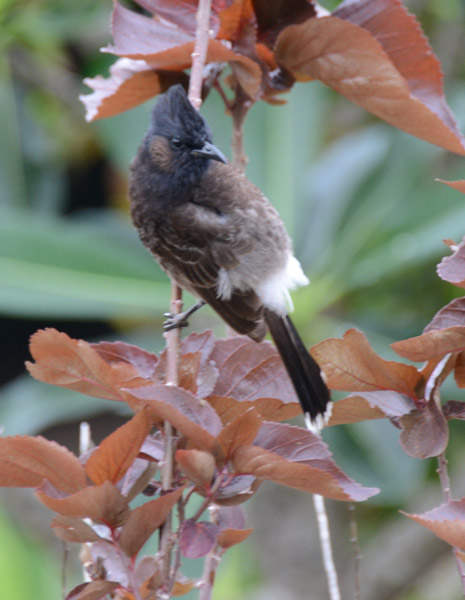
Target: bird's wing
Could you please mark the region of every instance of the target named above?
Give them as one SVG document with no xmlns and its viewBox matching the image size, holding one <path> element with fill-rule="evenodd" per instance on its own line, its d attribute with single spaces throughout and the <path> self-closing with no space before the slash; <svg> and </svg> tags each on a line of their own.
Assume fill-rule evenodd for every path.
<svg viewBox="0 0 465 600">
<path fill-rule="evenodd" d="M 266 331 L 263 315 L 263 306 L 257 295 L 251 290 L 235 290 L 228 299 L 219 298 L 218 283 L 221 269 L 233 269 L 240 261 L 241 255 L 251 251 L 254 245 L 252 240 L 247 241 L 242 238 L 231 224 L 230 214 L 224 214 L 213 208 L 189 202 L 178 209 L 171 210 L 161 222 L 157 235 L 160 242 L 154 250 L 162 266 L 181 286 L 204 300 L 234 329 L 240 333 L 248 335 L 257 340 L 263 339 Z"/>
</svg>

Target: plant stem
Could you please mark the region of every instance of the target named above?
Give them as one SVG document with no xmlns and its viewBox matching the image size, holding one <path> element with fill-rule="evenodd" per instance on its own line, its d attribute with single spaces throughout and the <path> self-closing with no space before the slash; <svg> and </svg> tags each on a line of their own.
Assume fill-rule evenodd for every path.
<svg viewBox="0 0 465 600">
<path fill-rule="evenodd" d="M 252 107 L 252 102 L 248 96 L 243 91 L 240 87 L 237 86 L 235 99 L 233 105 L 230 110 L 233 118 L 233 137 L 232 141 L 233 159 L 234 166 L 241 172 L 245 172 L 248 160 L 244 151 L 243 136 L 243 124 L 248 111 Z"/>
<path fill-rule="evenodd" d="M 204 568 L 202 578 L 202 584 L 200 590 L 199 596 L 199 600 L 211 600 L 216 573 L 217 568 L 220 561 L 220 556 L 219 558 L 216 547 L 205 557 Z"/>
<path fill-rule="evenodd" d="M 194 107 L 198 110 L 201 104 L 201 95 L 204 66 L 208 47 L 210 14 L 211 10 L 211 0 L 200 0 L 197 13 L 196 41 L 192 55 L 192 64 L 188 97 Z M 166 385 L 178 386 L 179 382 L 180 334 L 180 329 L 177 328 L 166 333 L 167 349 L 167 374 Z M 172 558 L 172 517 L 171 512 L 161 529 L 160 552 L 163 558 L 164 579 L 168 588 L 172 586 L 173 576 L 171 568 Z M 162 472 L 162 490 L 169 490 L 173 484 L 174 449 L 173 429 L 170 423 L 165 422 L 164 428 L 165 446 L 164 466 Z M 171 287 L 171 297 L 170 310 L 171 314 L 176 315 L 182 311 L 182 289 L 172 280 Z"/>
<path fill-rule="evenodd" d="M 317 519 L 320 541 L 324 566 L 328 584 L 329 594 L 330 600 L 341 600 L 341 596 L 338 583 L 338 579 L 333 556 L 327 515 L 323 496 L 314 493 L 313 498 L 315 512 Z"/>
<path fill-rule="evenodd" d="M 180 329 L 176 328 L 167 332 L 165 336 L 167 344 L 167 368 L 166 385 L 177 386 L 179 382 L 180 333 Z M 172 486 L 174 455 L 173 427 L 167 420 L 164 425 L 164 438 L 165 442 L 164 457 L 164 461 L 162 469 L 162 490 L 169 490 Z M 172 547 L 170 543 L 172 531 L 172 517 L 170 513 L 161 528 L 160 537 L 160 552 L 163 559 L 163 568 L 165 575 L 165 581 L 169 582 L 171 565 L 171 551 Z M 171 295 L 170 312 L 175 315 L 179 314 L 182 309 L 182 291 L 173 280 L 171 286 Z"/>
<path fill-rule="evenodd" d="M 349 513 L 350 537 L 350 541 L 352 545 L 354 554 L 354 600 L 361 600 L 361 559 L 362 557 L 359 544 L 357 524 L 355 518 L 355 505 L 351 502 L 348 507 Z"/>
<path fill-rule="evenodd" d="M 448 461 L 444 450 L 438 457 L 438 467 L 437 471 L 440 481 L 444 499 L 448 504 L 451 500 L 450 478 L 448 471 Z M 453 547 L 453 551 L 454 553 L 458 571 L 461 579 L 463 593 L 465 597 L 465 572 L 464 565 L 460 557 L 460 551 L 458 547 Z"/>
<path fill-rule="evenodd" d="M 210 16 L 211 10 L 211 0 L 199 0 L 197 15 L 197 19 L 196 36 L 194 48 L 192 55 L 192 63 L 188 96 L 190 101 L 197 110 L 199 109 L 202 101 L 201 96 L 203 77 L 203 72 L 208 48 Z"/>
</svg>

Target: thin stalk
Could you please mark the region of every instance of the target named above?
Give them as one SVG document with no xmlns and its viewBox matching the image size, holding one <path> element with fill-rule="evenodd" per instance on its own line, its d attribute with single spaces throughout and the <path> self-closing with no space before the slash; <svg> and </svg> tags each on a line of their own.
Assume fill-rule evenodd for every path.
<svg viewBox="0 0 465 600">
<path fill-rule="evenodd" d="M 329 596 L 331 600 L 341 600 L 341 596 L 338 583 L 338 578 L 333 556 L 330 535 L 328 519 L 323 496 L 314 493 L 313 498 L 315 512 L 317 519 L 322 556 L 328 584 Z"/>
<path fill-rule="evenodd" d="M 341 600 L 341 595 L 338 582 L 337 573 L 333 556 L 328 519 L 324 499 L 321 495 L 313 494 L 313 500 L 315 513 L 317 520 L 321 550 L 328 586 L 330 600 Z M 320 437 L 322 424 L 311 422 L 309 414 L 305 414 L 305 423 L 307 430 Z"/>
<path fill-rule="evenodd" d="M 192 55 L 192 63 L 188 96 L 194 107 L 198 110 L 202 104 L 201 96 L 203 77 L 203 73 L 207 54 L 209 38 L 209 30 L 211 7 L 211 0 L 199 0 L 197 15 L 197 19 L 196 36 L 194 48 Z"/>
<path fill-rule="evenodd" d="M 245 172 L 248 160 L 244 150 L 243 129 L 243 124 L 248 112 L 252 105 L 252 100 L 243 92 L 241 88 L 237 88 L 233 106 L 230 108 L 233 120 L 233 137 L 232 141 L 233 159 L 233 164 L 240 172 Z"/>
<path fill-rule="evenodd" d="M 357 523 L 355 519 L 355 505 L 351 502 L 348 507 L 349 512 L 350 540 L 353 548 L 354 560 L 354 600 L 361 600 L 361 561 L 362 557 L 359 544 Z"/>
<path fill-rule="evenodd" d="M 213 591 L 213 586 L 215 581 L 216 573 L 220 560 L 216 547 L 205 557 L 204 568 L 202 578 L 202 582 L 199 595 L 199 600 L 211 600 Z"/>
<path fill-rule="evenodd" d="M 451 496 L 450 479 L 448 471 L 448 461 L 444 450 L 438 457 L 438 467 L 437 471 L 440 481 L 444 499 L 448 503 L 452 500 Z M 454 546 L 453 549 L 458 571 L 461 579 L 463 593 L 465 597 L 465 572 L 464 565 L 460 557 L 460 549 Z"/>
<path fill-rule="evenodd" d="M 201 104 L 201 94 L 204 68 L 208 46 L 211 5 L 211 0 L 200 0 L 197 12 L 197 22 L 195 46 L 192 55 L 192 64 L 188 97 L 194 107 L 198 110 Z M 166 333 L 167 351 L 167 374 L 166 385 L 178 386 L 179 382 L 180 338 L 180 329 L 177 328 Z M 164 428 L 165 446 L 164 464 L 162 471 L 162 489 L 167 490 L 173 486 L 174 446 L 174 432 L 170 423 L 165 422 Z M 161 529 L 160 550 L 163 560 L 163 565 L 167 586 L 171 586 L 172 576 L 172 515 L 170 514 Z M 182 289 L 172 280 L 171 289 L 171 297 L 170 312 L 174 315 L 180 314 L 182 307 Z"/>
</svg>

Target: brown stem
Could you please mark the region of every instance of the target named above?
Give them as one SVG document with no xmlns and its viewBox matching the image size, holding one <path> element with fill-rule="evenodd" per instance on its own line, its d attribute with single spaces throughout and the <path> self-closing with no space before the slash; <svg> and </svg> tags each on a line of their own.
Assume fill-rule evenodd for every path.
<svg viewBox="0 0 465 600">
<path fill-rule="evenodd" d="M 220 561 L 220 557 L 218 554 L 216 546 L 205 558 L 204 568 L 202 578 L 202 582 L 199 595 L 199 600 L 211 600 L 216 573 Z"/>
<path fill-rule="evenodd" d="M 176 328 L 166 333 L 165 336 L 167 344 L 167 366 L 166 385 L 177 386 L 179 382 L 180 335 L 180 329 Z M 168 490 L 172 488 L 173 480 L 174 447 L 173 430 L 171 423 L 166 421 L 164 425 L 164 437 L 165 443 L 163 467 L 162 468 L 162 490 Z M 162 526 L 160 534 L 160 552 L 163 558 L 163 567 L 165 575 L 165 581 L 169 581 L 171 565 L 171 546 L 170 541 L 172 533 L 172 519 L 170 514 Z M 171 286 L 171 295 L 170 312 L 175 315 L 179 314 L 182 309 L 182 291 L 173 280 Z"/>
<path fill-rule="evenodd" d="M 240 87 L 236 87 L 236 96 L 231 110 L 233 121 L 233 137 L 232 141 L 233 159 L 234 166 L 241 172 L 245 172 L 248 160 L 244 150 L 243 137 L 243 124 L 248 111 L 252 107 L 252 102 L 248 96 L 244 93 Z"/>
<path fill-rule="evenodd" d="M 198 110 L 201 104 L 201 95 L 204 66 L 208 47 L 210 14 L 211 10 L 211 0 L 199 0 L 197 15 L 196 41 L 192 55 L 192 64 L 188 97 L 194 107 Z M 176 328 L 166 333 L 167 351 L 167 372 L 166 385 L 178 386 L 179 382 L 180 336 L 180 329 Z M 164 464 L 162 475 L 162 488 L 166 490 L 171 488 L 173 484 L 174 446 L 174 436 L 173 429 L 170 423 L 166 422 L 164 426 L 165 448 Z M 170 586 L 172 578 L 171 564 L 172 560 L 172 517 L 170 513 L 161 529 L 160 550 L 162 556 L 166 585 Z M 171 289 L 171 299 L 170 310 L 171 314 L 176 315 L 182 311 L 182 289 L 172 280 Z"/>
<path fill-rule="evenodd" d="M 438 467 L 437 471 L 440 481 L 444 499 L 448 504 L 451 500 L 450 478 L 448 471 L 448 461 L 444 450 L 438 457 Z M 453 551 L 454 553 L 458 571 L 461 579 L 462 589 L 465 597 L 465 572 L 464 565 L 460 557 L 460 551 L 458 547 L 453 547 Z"/>
<path fill-rule="evenodd" d="M 203 78 L 203 74 L 208 47 L 209 35 L 209 28 L 211 8 L 211 0 L 199 0 L 197 16 L 196 38 L 194 48 L 192 55 L 192 63 L 188 97 L 194 107 L 198 110 L 201 104 L 201 94 Z"/>
</svg>

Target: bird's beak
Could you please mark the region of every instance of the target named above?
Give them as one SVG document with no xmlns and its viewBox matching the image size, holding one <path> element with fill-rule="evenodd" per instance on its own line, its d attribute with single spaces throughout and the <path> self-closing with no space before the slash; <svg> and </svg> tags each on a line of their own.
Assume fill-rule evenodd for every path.
<svg viewBox="0 0 465 600">
<path fill-rule="evenodd" d="M 202 148 L 192 150 L 192 156 L 197 157 L 201 157 L 208 158 L 222 162 L 226 164 L 227 160 L 221 151 L 215 146 L 209 142 L 205 142 Z"/>
</svg>

